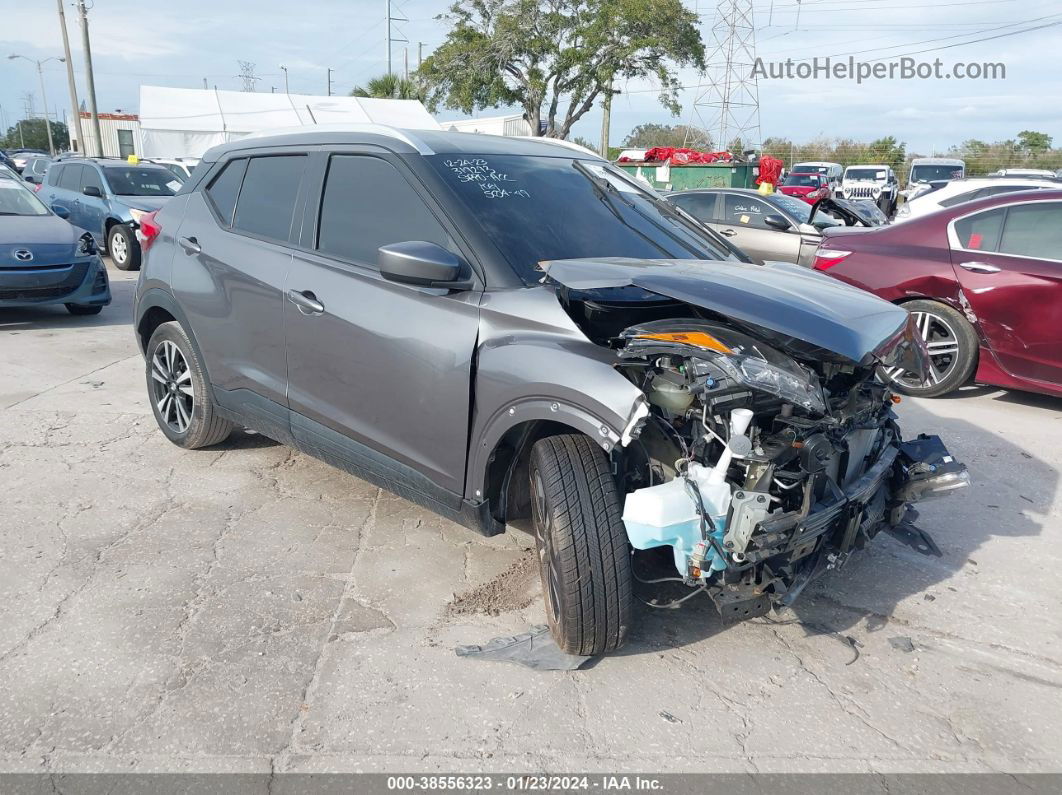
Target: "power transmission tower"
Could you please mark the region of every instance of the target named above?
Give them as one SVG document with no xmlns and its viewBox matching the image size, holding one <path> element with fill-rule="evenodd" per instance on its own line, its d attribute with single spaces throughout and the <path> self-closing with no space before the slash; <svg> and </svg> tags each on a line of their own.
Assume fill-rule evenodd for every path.
<svg viewBox="0 0 1062 795">
<path fill-rule="evenodd" d="M 35 95 L 32 91 L 27 91 L 22 93 L 20 97 L 22 101 L 24 110 L 23 118 L 32 119 L 35 114 Z"/>
<path fill-rule="evenodd" d="M 401 9 L 398 9 L 400 16 L 395 16 L 392 10 L 392 0 L 386 0 L 387 42 L 387 63 L 388 67 L 387 71 L 388 75 L 392 74 L 392 42 L 409 43 L 400 30 L 396 31 L 399 35 L 397 37 L 392 30 L 392 22 L 408 22 L 409 20 L 401 13 Z"/>
<path fill-rule="evenodd" d="M 255 64 L 247 61 L 239 60 L 238 64 L 240 68 L 240 77 L 243 86 L 241 91 L 248 92 L 255 92 L 256 89 L 255 84 L 260 78 L 254 76 Z"/>
<path fill-rule="evenodd" d="M 701 127 L 708 135 L 717 149 L 725 148 L 736 139 L 740 139 L 743 146 L 758 146 L 760 142 L 760 120 L 757 78 L 752 74 L 756 58 L 755 29 L 753 15 L 753 0 L 719 0 L 707 48 L 708 56 L 705 80 L 697 87 L 701 90 L 694 102 L 692 126 Z"/>
</svg>

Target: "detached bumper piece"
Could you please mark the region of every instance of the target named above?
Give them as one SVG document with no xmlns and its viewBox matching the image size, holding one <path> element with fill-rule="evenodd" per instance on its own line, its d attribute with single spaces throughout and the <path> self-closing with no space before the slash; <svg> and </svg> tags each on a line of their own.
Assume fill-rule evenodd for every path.
<svg viewBox="0 0 1062 795">
<path fill-rule="evenodd" d="M 900 445 L 899 463 L 902 468 L 903 483 L 896 493 L 896 500 L 905 503 L 925 501 L 945 496 L 958 489 L 967 487 L 970 482 L 969 474 L 965 465 L 955 460 L 938 437 L 923 435 Z"/>
</svg>

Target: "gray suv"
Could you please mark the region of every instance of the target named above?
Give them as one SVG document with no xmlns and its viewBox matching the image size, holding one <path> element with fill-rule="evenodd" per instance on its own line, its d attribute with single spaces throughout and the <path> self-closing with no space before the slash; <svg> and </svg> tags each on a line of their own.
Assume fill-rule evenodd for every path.
<svg viewBox="0 0 1062 795">
<path fill-rule="evenodd" d="M 922 372 L 927 352 L 906 311 L 827 277 L 786 263 L 757 264 L 665 200 L 585 150 L 556 141 L 393 129 L 369 125 L 252 138 L 214 148 L 167 206 L 140 219 L 145 259 L 137 290 L 134 326 L 145 357 L 147 393 L 161 432 L 180 447 L 218 445 L 235 426 L 251 427 L 487 535 L 503 532 L 510 521 L 528 516 L 534 526 L 548 623 L 561 648 L 588 656 L 620 647 L 630 626 L 636 568 L 663 557 L 673 579 L 711 598 L 728 621 L 753 616 L 794 599 L 806 583 L 885 531 L 927 553 L 937 549 L 914 525 L 910 503 L 961 488 L 968 476 L 935 436 L 902 440 L 889 386 L 875 376 L 879 366 Z"/>
</svg>

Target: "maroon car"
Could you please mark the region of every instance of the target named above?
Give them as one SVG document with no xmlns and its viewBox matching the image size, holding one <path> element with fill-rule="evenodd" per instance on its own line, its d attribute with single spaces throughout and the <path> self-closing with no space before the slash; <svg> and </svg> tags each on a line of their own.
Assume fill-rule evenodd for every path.
<svg viewBox="0 0 1062 795">
<path fill-rule="evenodd" d="M 931 354 L 932 366 L 928 381 L 922 383 L 900 371 L 887 372 L 901 391 L 918 396 L 940 396 L 962 385 L 973 375 L 976 382 L 1062 396 L 1062 189 L 1004 194 L 965 203 L 904 223 L 868 229 L 841 227 L 827 229 L 815 257 L 814 268 L 905 307 L 914 315 Z"/>
</svg>

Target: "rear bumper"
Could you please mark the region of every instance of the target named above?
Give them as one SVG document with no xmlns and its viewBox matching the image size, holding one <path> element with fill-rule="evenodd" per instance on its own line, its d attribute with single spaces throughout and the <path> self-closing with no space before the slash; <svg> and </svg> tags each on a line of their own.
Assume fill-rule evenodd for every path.
<svg viewBox="0 0 1062 795">
<path fill-rule="evenodd" d="M 109 281 L 102 259 L 98 257 L 68 265 L 42 266 L 31 268 L 0 267 L 0 307 L 23 307 L 62 303 L 68 303 L 89 306 L 100 306 L 109 304 L 111 300 Z"/>
</svg>

